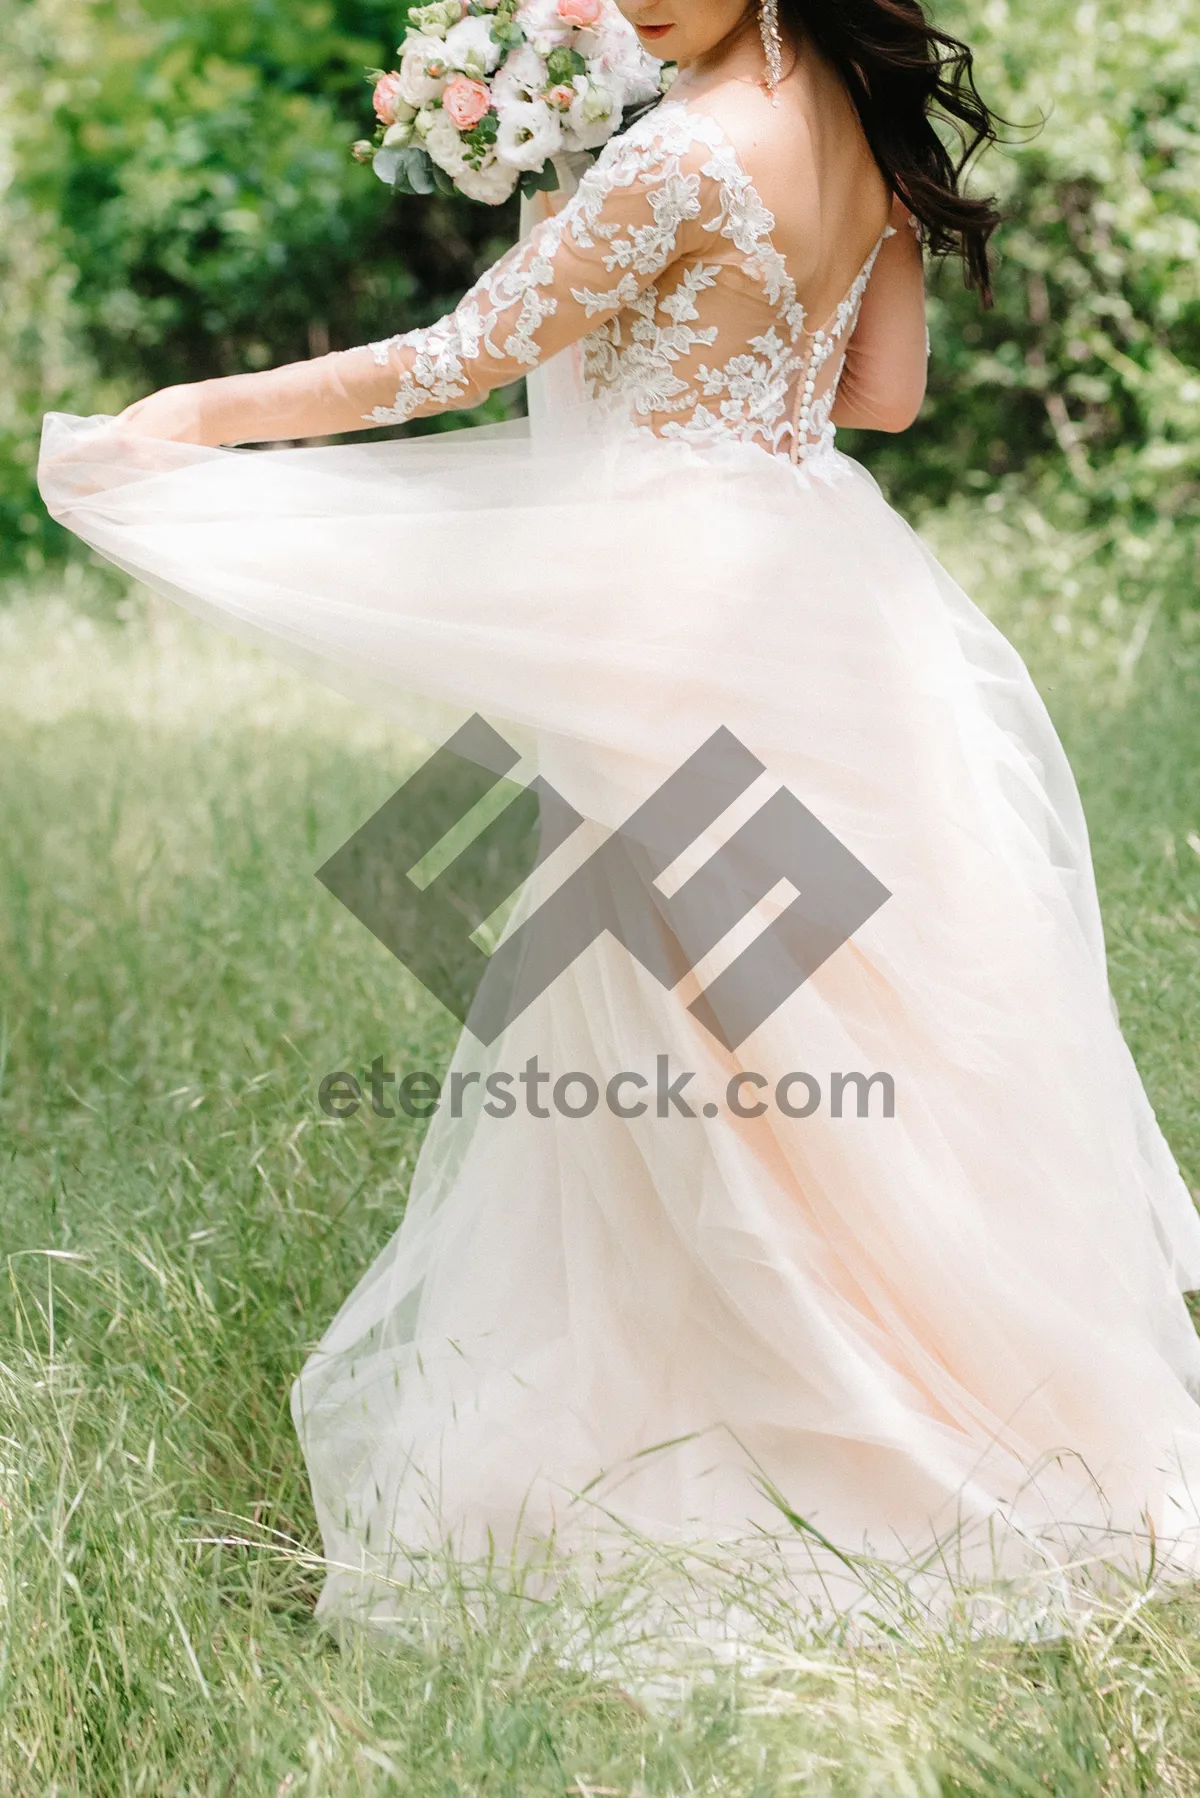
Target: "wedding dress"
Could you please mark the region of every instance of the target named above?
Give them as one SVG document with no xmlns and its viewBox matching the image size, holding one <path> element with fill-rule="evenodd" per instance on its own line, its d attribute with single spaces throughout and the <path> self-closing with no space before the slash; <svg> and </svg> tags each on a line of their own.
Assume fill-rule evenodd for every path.
<svg viewBox="0 0 1200 1798">
<path fill-rule="evenodd" d="M 447 1541 L 466 1558 L 551 1541 L 557 1552 L 600 1551 L 613 1534 L 665 1544 L 789 1539 L 916 1566 L 936 1543 L 964 1578 L 1065 1563 L 1193 1571 L 1200 1554 L 1200 1352 L 1180 1291 L 1200 1284 L 1200 1227 L 1114 1019 L 1083 813 L 1058 740 L 1020 659 L 835 443 L 831 413 L 879 243 L 830 317 L 809 318 L 735 144 L 712 115 L 671 100 L 607 147 L 571 199 L 505 256 L 440 324 L 309 364 L 188 391 L 209 441 L 312 436 L 459 407 L 543 365 L 581 399 L 522 424 L 406 441 L 255 453 L 140 437 L 109 422 L 50 418 L 41 479 L 49 508 L 98 551 L 161 592 L 266 641 L 441 738 L 478 712 L 579 815 L 533 876 L 537 904 L 718 732 L 763 770 L 700 839 L 693 868 L 785 790 L 855 855 L 885 896 L 863 923 L 732 1048 L 690 1007 L 721 956 L 671 985 L 603 932 L 487 1047 L 465 1030 L 450 1070 L 477 1102 L 505 1069 L 516 1106 L 441 1103 L 431 1122 L 401 1229 L 334 1320 L 297 1382 L 294 1404 L 328 1556 L 324 1611 L 388 1617 L 404 1557 Z M 620 1106 L 534 1116 L 511 1081 L 533 1058 L 554 1077 L 637 1073 Z M 749 922 L 764 930 L 805 900 L 768 870 Z M 651 897 L 669 911 L 668 868 Z"/>
</svg>

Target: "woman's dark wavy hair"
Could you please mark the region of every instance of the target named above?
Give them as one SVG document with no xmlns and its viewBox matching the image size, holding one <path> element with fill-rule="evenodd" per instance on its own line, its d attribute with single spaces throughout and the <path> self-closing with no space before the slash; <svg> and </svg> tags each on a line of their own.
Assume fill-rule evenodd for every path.
<svg viewBox="0 0 1200 1798">
<path fill-rule="evenodd" d="M 926 246 L 934 256 L 961 254 L 967 284 L 979 291 L 984 306 L 991 305 L 989 238 L 1001 219 L 991 199 L 967 196 L 959 188 L 964 169 L 978 149 L 997 140 L 996 121 L 976 89 L 972 53 L 964 43 L 929 24 L 919 0 L 779 0 L 780 24 L 802 42 L 806 39 L 842 76 L 876 160 L 886 180 L 921 223 Z M 934 127 L 935 118 L 949 125 L 958 141 L 955 155 Z"/>
</svg>

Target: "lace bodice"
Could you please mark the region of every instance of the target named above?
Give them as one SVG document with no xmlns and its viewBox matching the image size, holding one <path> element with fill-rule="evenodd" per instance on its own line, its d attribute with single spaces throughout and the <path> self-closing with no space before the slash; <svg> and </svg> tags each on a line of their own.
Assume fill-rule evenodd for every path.
<svg viewBox="0 0 1200 1798">
<path fill-rule="evenodd" d="M 669 100 L 605 148 L 568 203 L 490 268 L 452 313 L 431 327 L 406 332 L 370 346 L 375 366 L 394 378 L 394 394 L 368 414 L 375 423 L 400 422 L 448 408 L 470 406 L 571 343 L 580 343 L 584 390 L 589 401 L 658 436 L 702 443 L 733 437 L 800 460 L 827 450 L 833 439 L 831 416 L 847 344 L 885 231 L 832 317 L 811 323 L 772 236 L 774 223 L 723 129 L 713 118 Z"/>
</svg>

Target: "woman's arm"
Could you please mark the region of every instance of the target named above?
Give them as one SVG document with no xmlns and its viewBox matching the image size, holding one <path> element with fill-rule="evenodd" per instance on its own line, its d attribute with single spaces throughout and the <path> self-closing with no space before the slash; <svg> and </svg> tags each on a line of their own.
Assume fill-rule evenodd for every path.
<svg viewBox="0 0 1200 1798">
<path fill-rule="evenodd" d="M 476 404 L 627 306 L 674 261 L 715 229 L 699 165 L 708 157 L 702 144 L 671 145 L 652 117 L 611 143 L 562 211 L 545 220 L 486 273 L 452 313 L 434 325 L 377 343 L 266 371 L 165 389 L 128 408 L 119 422 L 140 434 L 213 445 L 327 436 Z"/>
<path fill-rule="evenodd" d="M 368 428 L 362 412 L 376 383 L 369 348 L 362 348 L 281 366 L 265 371 L 167 387 L 133 404 L 120 415 L 116 423 L 141 436 L 212 445 L 325 436 Z"/>
<path fill-rule="evenodd" d="M 907 209 L 898 199 L 893 204 L 891 222 L 896 232 L 881 247 L 848 348 L 832 417 L 835 426 L 897 432 L 905 429 L 916 419 L 926 390 L 927 343 L 923 260 L 920 242 Z"/>
</svg>

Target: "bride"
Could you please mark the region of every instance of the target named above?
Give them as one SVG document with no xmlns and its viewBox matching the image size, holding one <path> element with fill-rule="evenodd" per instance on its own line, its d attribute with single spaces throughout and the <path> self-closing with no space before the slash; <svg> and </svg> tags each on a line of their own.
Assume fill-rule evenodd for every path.
<svg viewBox="0 0 1200 1798">
<path fill-rule="evenodd" d="M 518 934 L 586 863 L 602 926 L 485 1046 L 465 1029 L 433 1115 L 402 1228 L 330 1326 L 297 1383 L 294 1404 L 328 1556 L 325 1614 L 388 1617 L 404 1558 L 447 1542 L 460 1554 L 772 1540 L 908 1568 L 941 1561 L 967 1580 L 1038 1569 L 1192 1573 L 1200 1556 L 1200 1352 L 1180 1291 L 1200 1284 L 1200 1226 L 1114 1020 L 1085 824 L 1059 741 L 1020 661 L 834 441 L 836 425 L 903 431 L 924 389 L 923 253 L 957 251 L 986 299 L 991 207 L 964 195 L 931 116 L 990 135 L 965 48 L 930 28 L 912 0 L 620 0 L 645 49 L 679 64 L 671 95 L 629 129 L 440 323 L 306 363 L 160 391 L 113 420 L 48 420 L 41 481 L 53 514 L 139 579 L 444 736 L 477 712 L 572 809 L 506 928 Z M 250 453 L 222 446 L 328 436 L 465 406 L 529 375 L 532 423 L 422 439 Z M 708 781 L 645 863 L 639 904 L 616 878 L 597 896 L 593 854 L 685 766 Z M 849 850 L 862 893 L 848 940 L 824 908 L 820 846 Z M 721 923 L 687 941 L 680 895 L 725 869 Z M 775 1001 L 735 1021 L 741 978 L 766 967 Z M 640 944 L 621 907 L 658 927 Z M 476 722 L 456 743 L 494 743 Z"/>
</svg>

